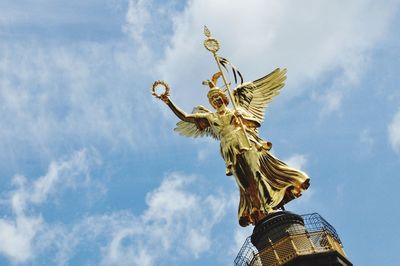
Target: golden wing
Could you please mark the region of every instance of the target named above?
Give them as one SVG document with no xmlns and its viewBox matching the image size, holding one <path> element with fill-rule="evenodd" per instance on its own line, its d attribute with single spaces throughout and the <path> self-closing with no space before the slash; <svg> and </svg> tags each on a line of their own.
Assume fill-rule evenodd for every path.
<svg viewBox="0 0 400 266">
<path fill-rule="evenodd" d="M 197 119 L 196 117 L 195 119 L 195 123 L 181 121 L 177 123 L 177 128 L 173 129 L 181 135 L 188 137 L 192 137 L 196 138 L 199 137 L 210 136 L 216 139 L 218 139 L 218 137 L 211 128 L 209 123 L 207 119 L 205 117 L 201 117 L 201 114 L 207 114 L 207 113 L 211 114 L 211 112 L 207 109 L 202 106 L 198 106 L 193 109 L 192 114 L 200 114 Z"/>
<path fill-rule="evenodd" d="M 264 111 L 268 104 L 272 101 L 273 97 L 279 94 L 280 89 L 284 86 L 284 82 L 286 79 L 286 69 L 280 69 L 278 68 L 269 74 L 259 79 L 252 82 L 248 82 L 243 84 L 236 88 L 233 92 L 234 97 L 237 104 L 251 113 L 257 120 L 260 124 L 264 118 Z"/>
</svg>

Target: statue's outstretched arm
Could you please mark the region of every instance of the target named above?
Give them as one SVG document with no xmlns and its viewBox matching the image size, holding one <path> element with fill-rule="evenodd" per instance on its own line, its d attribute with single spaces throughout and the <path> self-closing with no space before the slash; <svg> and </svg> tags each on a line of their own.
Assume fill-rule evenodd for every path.
<svg viewBox="0 0 400 266">
<path fill-rule="evenodd" d="M 191 114 L 188 114 L 181 109 L 173 103 L 169 96 L 169 88 L 168 84 L 164 81 L 155 81 L 152 87 L 152 95 L 166 103 L 168 106 L 180 120 L 184 121 L 182 122 L 192 123 L 196 125 L 198 129 L 203 130 L 209 126 L 208 118 L 209 112 L 208 110 L 201 106 L 196 107 Z M 155 90 L 158 85 L 164 86 L 165 92 L 159 95 L 158 95 Z"/>
<path fill-rule="evenodd" d="M 188 114 L 181 109 L 173 103 L 171 99 L 168 97 L 162 97 L 161 100 L 163 100 L 169 107 L 174 113 L 177 117 L 183 121 L 192 123 L 196 123 L 196 118 L 197 118 L 195 114 Z"/>
</svg>

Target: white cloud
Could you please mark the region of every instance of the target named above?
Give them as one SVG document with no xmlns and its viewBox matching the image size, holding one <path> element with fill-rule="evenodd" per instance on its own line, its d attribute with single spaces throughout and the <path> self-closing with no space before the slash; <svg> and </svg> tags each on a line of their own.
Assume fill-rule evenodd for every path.
<svg viewBox="0 0 400 266">
<path fill-rule="evenodd" d="M 91 155 L 86 151 L 80 151 L 64 161 L 53 162 L 50 166 L 47 174 L 31 182 L 21 176 L 17 176 L 13 179 L 16 189 L 10 192 L 5 202 L 12 209 L 13 215 L 9 217 L 0 219 L 0 253 L 15 263 L 32 262 L 46 255 L 46 261 L 52 261 L 60 265 L 65 265 L 82 249 L 89 246 L 94 254 L 87 260 L 100 261 L 102 265 L 157 265 L 161 261 L 192 257 L 197 258 L 206 252 L 210 250 L 213 242 L 211 233 L 214 226 L 219 223 L 224 216 L 231 200 L 223 194 L 205 195 L 190 192 L 188 186 L 193 184 L 195 177 L 174 173 L 166 177 L 162 182 L 159 187 L 147 194 L 146 200 L 147 208 L 140 215 L 136 215 L 129 211 L 116 211 L 104 214 L 83 216 L 70 225 L 64 224 L 62 220 L 50 222 L 43 217 L 39 207 L 61 192 L 63 188 L 80 186 L 81 180 L 91 181 L 89 176 Z"/>
<path fill-rule="evenodd" d="M 135 42 L 137 49 L 136 53 L 140 62 L 150 66 L 149 69 L 153 70 L 154 66 L 156 65 L 155 60 L 163 51 L 159 45 L 168 42 L 168 38 L 171 33 L 172 22 L 171 18 L 173 18 L 177 12 L 180 1 L 169 1 L 165 2 L 161 5 L 152 0 L 130 0 L 129 3 L 125 18 L 125 24 L 123 25 L 123 29 Z"/>
<path fill-rule="evenodd" d="M 147 60 L 151 59 L 152 55 L 151 51 L 146 42 L 144 35 L 146 27 L 151 21 L 152 18 L 150 13 L 151 11 L 150 6 L 149 8 L 150 1 L 140 0 L 130 0 L 128 8 L 126 15 L 126 24 L 123 28 L 133 39 L 137 44 L 139 48 L 138 54 L 141 60 Z"/>
<path fill-rule="evenodd" d="M 17 175 L 13 177 L 13 184 L 16 188 L 9 193 L 4 201 L 11 209 L 13 215 L 10 217 L 0 218 L 0 254 L 3 254 L 14 262 L 24 262 L 34 257 L 36 250 L 44 244 L 37 240 L 43 238 L 47 233 L 43 230 L 47 227 L 40 213 L 32 213 L 35 207 L 42 204 L 52 195 L 56 192 L 60 193 L 64 187 L 76 187 L 89 186 L 91 182 L 89 174 L 89 168 L 92 163 L 97 160 L 93 153 L 89 153 L 86 149 L 77 152 L 70 157 L 63 161 L 52 162 L 49 167 L 47 174 L 39 178 L 33 182 L 29 182 L 24 176 Z"/>
<path fill-rule="evenodd" d="M 100 9 L 98 3 L 90 1 L 78 5 L 81 9 L 75 11 L 86 16 L 85 22 L 95 20 L 90 30 L 102 28 L 103 23 L 110 23 L 106 28 L 114 26 L 119 30 L 125 29 L 126 36 L 118 34 L 104 37 L 109 39 L 98 42 L 77 38 L 68 39 L 65 43 L 56 38 L 53 31 L 46 34 L 39 30 L 32 33 L 28 40 L 23 38 L 6 38 L 0 45 L 0 103 L 1 107 L 0 136 L 0 160 L 6 164 L 17 164 L 9 154 L 14 154 L 19 159 L 21 154 L 37 154 L 40 159 L 49 159 L 60 156 L 66 149 L 73 150 L 88 146 L 136 149 L 153 145 L 159 140 L 154 135 L 156 130 L 154 124 L 159 119 L 154 108 L 160 108 L 153 101 L 149 91 L 150 81 L 145 80 L 154 65 L 155 50 L 159 51 L 159 43 L 151 39 L 164 31 L 165 24 L 159 22 L 155 14 L 167 17 L 172 14 L 164 11 L 173 3 L 152 10 L 156 5 L 148 1 L 135 1 L 131 0 L 126 13 L 116 12 L 123 17 L 104 18 L 100 16 L 88 16 L 91 11 L 100 11 L 107 15 L 113 8 L 119 9 L 127 3 L 105 3 Z M 77 5 L 58 7 L 43 1 L 40 11 L 36 5 L 26 8 L 34 13 L 43 13 L 43 9 L 48 11 L 35 17 L 35 27 L 47 27 L 46 23 L 67 25 L 83 23 L 74 12 L 62 13 Z M 0 10 L 7 24 L 4 30 L 17 29 L 27 23 L 28 14 L 18 6 L 9 5 Z M 152 36 L 149 27 L 160 27 Z M 150 45 L 156 43 L 158 50 Z"/>
<path fill-rule="evenodd" d="M 323 117 L 339 110 L 340 110 L 341 105 L 343 97 L 343 93 L 339 90 L 329 90 L 329 91 L 318 94 L 315 92 L 312 93 L 312 99 L 315 101 L 319 102 L 321 107 L 321 112 L 319 113 L 320 117 Z"/>
<path fill-rule="evenodd" d="M 300 170 L 304 170 L 304 168 L 307 162 L 307 159 L 305 155 L 301 154 L 295 154 L 285 160 L 286 164 L 287 164 L 290 166 Z"/>
<path fill-rule="evenodd" d="M 24 154 L 35 152 L 39 158 L 47 158 L 57 157 L 66 149 L 72 150 L 91 145 L 97 146 L 138 148 L 150 145 L 154 142 L 154 129 L 150 121 L 157 120 L 154 110 L 154 106 L 147 86 L 139 85 L 137 79 L 142 75 L 135 69 L 137 65 L 129 47 L 117 43 L 107 44 L 81 43 L 75 47 L 63 46 L 53 47 L 35 43 L 27 44 L 0 44 L 0 93 L 1 117 L 0 142 L 3 143 L 0 158 L 3 162 L 12 160 L 6 155 L 17 151 Z M 134 77 L 129 73 L 138 73 Z"/>
<path fill-rule="evenodd" d="M 393 117 L 393 118 L 388 127 L 388 129 L 389 141 L 393 150 L 397 152 L 400 152 L 400 109 Z"/>
<path fill-rule="evenodd" d="M 33 256 L 34 252 L 32 246 L 32 242 L 37 233 L 42 227 L 43 220 L 39 217 L 35 217 L 31 218 L 27 217 L 23 214 L 19 214 L 19 215 L 15 220 L 5 219 L 0 219 L 0 252 L 8 257 L 15 262 L 23 262 L 29 259 Z"/>
<path fill-rule="evenodd" d="M 219 223 L 225 214 L 226 200 L 223 195 L 203 197 L 189 192 L 186 187 L 194 182 L 194 177 L 186 176 L 179 174 L 171 174 L 164 179 L 160 186 L 147 195 L 146 200 L 148 207 L 141 215 L 136 216 L 129 212 L 116 212 L 108 215 L 89 217 L 87 221 L 76 226 L 84 230 L 84 224 L 90 224 L 90 228 L 102 228 L 95 233 L 98 238 L 106 235 L 106 245 L 102 248 L 103 252 L 102 265 L 155 265 L 159 262 L 190 256 L 198 257 L 212 247 L 211 231 L 214 226 Z M 80 229 L 75 231 L 80 233 Z"/>
<path fill-rule="evenodd" d="M 209 236 L 203 234 L 202 230 L 191 229 L 189 232 L 188 239 L 188 245 L 191 251 L 195 258 L 197 258 L 211 247 L 211 240 Z"/>
<path fill-rule="evenodd" d="M 234 231 L 234 241 L 230 249 L 230 253 L 235 256 L 236 256 L 242 247 L 248 237 L 251 236 L 253 228 L 251 227 L 246 227 L 244 228 L 236 228 Z"/>
<path fill-rule="evenodd" d="M 171 95 L 187 109 L 199 103 L 206 104 L 205 89 L 199 84 L 202 80 L 211 76 L 217 69 L 210 54 L 202 46 L 203 39 L 202 32 L 203 25 L 208 25 L 212 33 L 221 43 L 221 54 L 231 59 L 241 70 L 247 80 L 252 80 L 258 78 L 277 67 L 288 67 L 287 95 L 297 94 L 307 89 L 305 82 L 320 79 L 327 73 L 332 73 L 346 88 L 357 82 L 367 65 L 369 50 L 384 37 L 396 9 L 397 1 L 388 1 L 379 4 L 374 1 L 338 1 L 326 3 L 313 0 L 299 2 L 285 1 L 266 1 L 258 0 L 249 2 L 237 1 L 206 1 L 189 1 L 184 11 L 174 18 L 174 32 L 164 58 L 158 67 L 161 77 L 169 81 L 172 87 Z M 333 100 L 328 100 L 329 110 L 336 110 L 340 104 L 340 93 L 346 89 L 339 87 Z"/>
</svg>

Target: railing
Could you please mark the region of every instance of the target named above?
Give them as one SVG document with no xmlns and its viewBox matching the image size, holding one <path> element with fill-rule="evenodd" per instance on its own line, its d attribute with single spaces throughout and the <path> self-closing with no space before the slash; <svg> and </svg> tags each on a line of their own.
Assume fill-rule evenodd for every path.
<svg viewBox="0 0 400 266">
<path fill-rule="evenodd" d="M 342 243 L 334 227 L 330 224 L 322 217 L 317 213 L 313 213 L 311 214 L 302 215 L 302 217 L 304 221 L 306 229 L 309 232 L 313 232 L 325 230 L 331 234 L 341 245 Z"/>
<path fill-rule="evenodd" d="M 265 248 L 259 252 L 257 250 L 252 244 L 249 236 L 245 241 L 234 262 L 235 266 L 251 266 L 266 265 L 270 266 L 280 265 L 291 260 L 297 256 L 332 251 L 336 251 L 345 257 L 345 256 L 339 236 L 333 226 L 331 225 L 317 213 L 302 215 L 306 227 L 300 227 L 296 231 L 296 227 L 292 228 L 290 234 Z"/>
<path fill-rule="evenodd" d="M 261 266 L 265 265 L 272 266 L 278 266 L 288 262 L 298 256 L 332 251 L 336 251 L 345 257 L 341 244 L 337 242 L 336 238 L 331 235 L 329 231 L 318 231 L 316 232 L 299 234 L 297 235 L 291 235 L 285 238 L 256 254 L 248 265 L 255 266 Z"/>
<path fill-rule="evenodd" d="M 245 266 L 250 265 L 251 262 L 258 252 L 258 250 L 252 245 L 251 240 L 251 236 L 247 237 L 238 254 L 234 261 L 234 265 L 237 266 Z"/>
</svg>

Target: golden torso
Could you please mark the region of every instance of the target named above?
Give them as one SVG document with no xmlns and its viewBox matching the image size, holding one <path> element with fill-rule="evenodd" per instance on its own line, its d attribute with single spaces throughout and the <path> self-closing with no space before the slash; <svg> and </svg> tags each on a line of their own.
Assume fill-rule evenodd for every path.
<svg viewBox="0 0 400 266">
<path fill-rule="evenodd" d="M 233 113 L 230 109 L 225 109 L 224 112 L 216 112 L 210 115 L 208 119 L 209 119 L 210 126 L 215 133 L 219 138 L 221 142 L 221 151 L 231 150 L 235 154 L 239 154 L 246 146 L 247 148 L 246 137 L 237 120 Z"/>
</svg>

